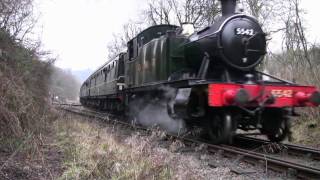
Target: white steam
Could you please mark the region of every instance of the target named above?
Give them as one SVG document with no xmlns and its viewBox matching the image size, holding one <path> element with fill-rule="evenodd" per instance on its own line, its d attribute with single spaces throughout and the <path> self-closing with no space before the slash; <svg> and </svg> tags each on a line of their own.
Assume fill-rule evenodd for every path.
<svg viewBox="0 0 320 180">
<path fill-rule="evenodd" d="M 178 134 L 182 134 L 186 132 L 186 126 L 184 120 L 180 119 L 174 119 L 170 117 L 167 111 L 167 100 L 175 95 L 175 91 L 170 88 L 161 88 L 165 91 L 164 99 L 155 98 L 150 97 L 138 98 L 135 100 L 131 101 L 130 106 L 130 113 L 134 118 L 136 123 L 140 124 L 147 127 L 151 127 L 158 126 L 169 133 Z"/>
</svg>

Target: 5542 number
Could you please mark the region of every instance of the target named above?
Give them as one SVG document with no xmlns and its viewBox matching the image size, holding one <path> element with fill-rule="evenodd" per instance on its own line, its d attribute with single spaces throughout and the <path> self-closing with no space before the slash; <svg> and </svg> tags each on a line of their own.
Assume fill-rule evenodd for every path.
<svg viewBox="0 0 320 180">
<path fill-rule="evenodd" d="M 235 30 L 235 34 L 238 35 L 242 35 L 253 36 L 254 34 L 254 30 L 252 29 L 240 28 L 236 28 Z"/>
<path fill-rule="evenodd" d="M 293 90 L 271 90 L 271 94 L 274 96 L 279 98 L 284 97 L 290 98 L 293 97 Z"/>
</svg>

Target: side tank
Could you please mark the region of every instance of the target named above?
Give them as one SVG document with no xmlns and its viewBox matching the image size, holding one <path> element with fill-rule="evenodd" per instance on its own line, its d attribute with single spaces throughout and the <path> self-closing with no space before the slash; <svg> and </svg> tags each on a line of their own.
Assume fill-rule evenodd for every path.
<svg viewBox="0 0 320 180">
<path fill-rule="evenodd" d="M 186 65 L 183 48 L 181 50 L 180 46 L 188 40 L 187 37 L 176 34 L 177 30 L 180 27 L 169 25 L 157 25 L 159 26 L 154 26 L 147 29 L 142 32 L 135 38 L 128 43 L 128 51 L 127 56 L 125 60 L 125 83 L 128 88 L 132 88 L 141 86 L 153 83 L 161 82 L 169 80 L 171 75 L 180 70 L 185 69 Z M 147 37 L 148 39 L 144 38 Z"/>
</svg>

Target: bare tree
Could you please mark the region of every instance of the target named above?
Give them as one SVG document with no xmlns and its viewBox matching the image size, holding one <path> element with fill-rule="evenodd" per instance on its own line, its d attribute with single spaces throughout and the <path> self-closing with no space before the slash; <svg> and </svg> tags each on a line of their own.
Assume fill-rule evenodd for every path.
<svg viewBox="0 0 320 180">
<path fill-rule="evenodd" d="M 308 54 L 309 47 L 305 34 L 305 28 L 304 28 L 302 23 L 303 19 L 301 18 L 301 14 L 302 10 L 300 8 L 300 1 L 298 0 L 290 0 L 291 5 L 292 3 L 291 11 L 288 16 L 284 23 L 285 23 L 286 29 L 284 36 L 284 44 L 287 51 L 297 51 L 294 53 L 297 53 L 296 57 L 300 59 L 304 59 L 309 65 L 311 69 L 312 67 L 312 63 L 310 59 L 309 52 Z"/>
<path fill-rule="evenodd" d="M 305 19 L 303 19 L 304 11 L 301 7 L 301 0 L 287 0 L 282 2 L 282 14 L 275 18 L 274 18 L 278 28 L 278 33 L 281 33 L 282 37 L 282 51 L 280 54 L 279 52 L 275 53 L 269 52 L 268 61 L 265 61 L 268 67 L 268 69 L 273 71 L 277 75 L 290 80 L 295 81 L 306 84 L 319 85 L 320 83 L 320 76 L 319 65 L 316 59 L 317 55 L 318 49 L 316 45 L 312 45 L 308 40 L 306 36 L 306 30 L 304 26 Z"/>
<path fill-rule="evenodd" d="M 119 53 L 123 52 L 126 50 L 127 42 L 131 40 L 133 38 L 143 29 L 143 25 L 140 23 L 131 21 L 124 25 L 123 24 L 122 30 L 121 32 L 117 34 L 113 34 L 113 40 L 109 42 L 107 46 L 108 52 L 108 59 L 112 59 L 116 57 Z"/>
<path fill-rule="evenodd" d="M 111 59 L 113 58 L 121 52 L 125 51 L 127 43 L 130 40 L 140 32 L 144 28 L 149 25 L 170 24 L 181 25 L 186 22 L 195 24 L 196 29 L 213 23 L 214 21 L 214 17 L 219 13 L 220 9 L 217 0 L 150 0 L 147 9 L 143 11 L 143 17 L 140 19 L 144 19 L 143 23 L 136 21 L 130 21 L 122 27 L 122 33 L 114 34 L 113 36 L 113 40 L 109 42 L 107 46 L 108 52 L 108 58 Z M 147 24 L 146 25 L 145 20 L 147 20 Z"/>
<path fill-rule="evenodd" d="M 16 40 L 22 41 L 28 33 L 30 33 L 33 28 L 34 28 L 36 20 L 33 15 L 33 0 L 1 0 L 0 3 L 0 29 L 7 32 Z"/>
<path fill-rule="evenodd" d="M 289 0 L 267 0 L 269 1 L 261 0 L 240 0 L 240 4 L 242 5 L 244 11 L 249 14 L 257 18 L 259 22 L 262 26 L 265 32 L 271 36 L 275 33 L 282 32 L 286 29 L 285 28 L 282 23 L 281 25 L 279 22 L 282 22 L 284 17 L 290 12 L 290 4 Z"/>
<path fill-rule="evenodd" d="M 219 13 L 220 9 L 219 4 L 218 6 L 218 1 L 214 0 L 149 0 L 148 7 L 145 13 L 150 25 L 165 24 L 170 24 L 181 25 L 184 23 L 190 23 L 194 24 L 196 28 L 203 27 L 204 25 L 208 25 L 214 22 L 214 17 Z"/>
<path fill-rule="evenodd" d="M 148 20 L 151 25 L 164 24 L 174 24 L 174 23 L 171 17 L 173 16 L 171 15 L 173 11 L 172 11 L 173 9 L 171 1 L 167 0 L 161 1 L 163 0 L 151 0 L 148 4 L 148 8 L 145 12 L 146 15 Z"/>
</svg>

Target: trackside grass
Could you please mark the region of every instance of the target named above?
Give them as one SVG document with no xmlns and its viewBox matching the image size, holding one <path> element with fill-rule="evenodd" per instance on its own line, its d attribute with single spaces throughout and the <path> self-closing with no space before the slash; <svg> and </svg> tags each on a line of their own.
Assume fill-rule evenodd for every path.
<svg viewBox="0 0 320 180">
<path fill-rule="evenodd" d="M 180 141 L 163 141 L 163 132 L 159 131 L 155 131 L 151 135 L 147 135 L 142 132 L 132 131 L 117 125 L 102 123 L 98 121 L 69 114 L 63 114 L 54 124 L 56 144 L 62 151 L 64 158 L 63 167 L 64 171 L 60 177 L 61 180 L 68 179 L 149 179 L 219 179 L 223 178 L 230 179 L 239 179 L 239 176 L 231 172 L 228 167 L 222 167 L 212 168 L 208 166 L 208 161 L 214 161 L 215 157 L 208 156 L 203 150 L 203 146 L 195 147 L 195 152 L 189 153 L 178 152 L 185 147 Z"/>
<path fill-rule="evenodd" d="M 54 125 L 57 133 L 57 142 L 63 151 L 65 157 L 64 160 L 64 164 L 65 170 L 60 179 L 171 179 L 172 171 L 168 165 L 154 162 L 144 147 L 133 147 L 128 144 L 118 142 L 117 139 L 112 133 L 108 132 L 111 129 L 102 128 L 95 124 L 77 117 L 68 116 L 63 119 L 56 121 Z"/>
</svg>

